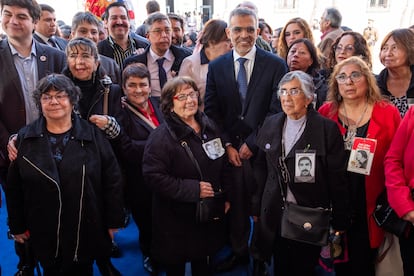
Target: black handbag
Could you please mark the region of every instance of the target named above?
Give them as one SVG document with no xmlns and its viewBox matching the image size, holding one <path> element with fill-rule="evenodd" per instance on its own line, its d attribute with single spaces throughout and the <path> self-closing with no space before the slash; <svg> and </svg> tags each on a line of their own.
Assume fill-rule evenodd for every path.
<svg viewBox="0 0 414 276">
<path fill-rule="evenodd" d="M 329 229 L 330 225 L 331 213 L 330 209 L 320 208 L 314 208 L 303 206 L 289 202 L 285 202 L 281 223 L 281 236 L 285 238 L 310 244 L 320 246 L 324 246 L 328 244 Z"/>
<path fill-rule="evenodd" d="M 200 199 L 197 204 L 196 209 L 196 223 L 206 223 L 216 221 L 223 220 L 225 216 L 225 194 L 220 188 L 219 191 L 215 192 L 213 197 L 209 197 Z M 191 150 L 185 141 L 181 141 L 181 145 L 185 150 L 188 156 L 189 156 L 197 170 L 200 176 L 200 179 L 203 180 L 203 176 L 200 167 Z"/>
<path fill-rule="evenodd" d="M 280 170 L 278 176 L 280 189 L 284 205 L 281 221 L 281 236 L 284 238 L 301 242 L 318 246 L 324 246 L 328 244 L 328 240 L 330 227 L 331 213 L 330 209 L 321 207 L 315 208 L 300 205 L 287 201 L 284 192 L 282 184 L 282 179 L 286 179 L 280 175 L 283 170 L 288 174 L 286 166 Z M 290 182 L 283 181 L 287 186 Z"/>
<path fill-rule="evenodd" d="M 376 207 L 373 214 L 374 219 L 378 226 L 386 231 L 391 233 L 399 237 L 403 237 L 407 230 L 412 225 L 408 221 L 401 219 L 389 205 L 387 197 L 386 190 L 384 190 L 378 197 L 376 203 Z"/>
</svg>

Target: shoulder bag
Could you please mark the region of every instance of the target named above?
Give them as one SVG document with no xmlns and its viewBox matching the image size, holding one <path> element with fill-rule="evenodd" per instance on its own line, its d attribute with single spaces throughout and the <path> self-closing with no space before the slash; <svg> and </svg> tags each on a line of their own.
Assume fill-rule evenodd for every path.
<svg viewBox="0 0 414 276">
<path fill-rule="evenodd" d="M 315 208 L 303 206 L 287 201 L 283 191 L 282 182 L 282 178 L 279 171 L 279 183 L 284 206 L 281 221 L 281 236 L 284 238 L 301 242 L 318 246 L 324 246 L 328 244 L 328 240 L 331 216 L 331 210 L 326 208 L 319 207 Z M 289 186 L 289 183 L 285 184 Z"/>
<path fill-rule="evenodd" d="M 225 216 L 225 196 L 224 192 L 220 188 L 218 192 L 215 192 L 214 197 L 209 197 L 200 199 L 197 204 L 196 213 L 196 223 L 207 223 L 209 222 L 223 220 Z M 181 141 L 181 145 L 185 150 L 188 156 L 189 156 L 197 170 L 200 176 L 200 180 L 203 181 L 203 176 L 200 167 L 191 150 L 186 141 Z"/>
<path fill-rule="evenodd" d="M 409 228 L 411 224 L 407 221 L 400 218 L 398 216 L 388 203 L 386 189 L 378 197 L 376 203 L 376 207 L 373 214 L 374 219 L 378 226 L 384 230 L 393 234 L 399 237 L 403 237 L 406 232 Z"/>
</svg>

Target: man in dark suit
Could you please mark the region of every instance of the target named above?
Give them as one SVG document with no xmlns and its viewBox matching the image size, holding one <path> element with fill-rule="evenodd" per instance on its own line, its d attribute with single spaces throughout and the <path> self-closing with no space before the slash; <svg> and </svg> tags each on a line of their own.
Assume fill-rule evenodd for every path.
<svg viewBox="0 0 414 276">
<path fill-rule="evenodd" d="M 34 39 L 43 44 L 46 44 L 57 49 L 64 51 L 67 44 L 66 40 L 57 36 L 56 35 L 58 24 L 57 26 L 56 19 L 55 10 L 51 6 L 44 4 L 40 4 L 41 12 L 40 18 L 35 27 L 35 32 L 33 36 Z"/>
<path fill-rule="evenodd" d="M 147 65 L 149 71 L 151 76 L 151 84 L 152 96 L 159 97 L 163 86 L 167 80 L 171 79 L 177 75 L 184 58 L 192 54 L 190 50 L 172 45 L 172 27 L 169 19 L 165 14 L 159 13 L 153 13 L 146 20 L 148 27 L 147 37 L 151 44 L 142 54 L 130 56 L 125 60 L 124 65 L 125 67 L 129 64 L 138 62 Z M 158 62 L 161 60 L 160 65 Z"/>
<path fill-rule="evenodd" d="M 130 24 L 128 10 L 124 3 L 120 2 L 114 2 L 108 5 L 104 14 L 104 22 L 108 30 L 108 35 L 107 39 L 103 40 L 98 43 L 98 50 L 100 54 L 108 57 L 114 59 L 122 71 L 124 61 L 127 57 L 136 53 L 137 49 L 141 49 L 146 48 L 149 44 L 148 40 L 130 31 Z"/>
<path fill-rule="evenodd" d="M 0 150 L 0 181 L 4 186 L 9 162 L 7 152 L 7 145 L 10 135 L 16 133 L 19 129 L 38 118 L 38 111 L 32 98 L 32 93 L 36 86 L 38 80 L 50 73 L 60 73 L 66 64 L 65 54 L 61 51 L 39 43 L 34 40 L 32 34 L 34 28 L 40 17 L 40 8 L 36 1 L 6 0 L 0 0 L 2 16 L 1 22 L 2 27 L 8 38 L 0 41 Z M 25 260 L 24 245 L 16 242 L 15 244 L 16 252 L 20 258 L 18 266 L 19 270 L 33 273 L 34 264 L 33 260 Z"/>
<path fill-rule="evenodd" d="M 250 223 L 249 216 L 252 212 L 249 203 L 251 195 L 255 188 L 251 167 L 251 159 L 256 149 L 255 142 L 255 131 L 262 123 L 267 114 L 281 111 L 280 103 L 277 98 L 277 89 L 279 81 L 287 71 L 286 63 L 276 56 L 255 46 L 255 42 L 259 32 L 257 15 L 251 9 L 237 8 L 230 13 L 229 25 L 226 31 L 234 47 L 232 51 L 210 62 L 208 71 L 205 100 L 205 113 L 217 123 L 222 131 L 222 135 L 229 161 L 234 169 L 236 177 L 229 195 L 231 205 L 229 213 L 230 240 L 233 253 L 227 260 L 217 266 L 217 270 L 223 271 L 229 270 L 235 265 L 249 262 L 248 247 L 248 242 L 250 231 Z"/>
</svg>

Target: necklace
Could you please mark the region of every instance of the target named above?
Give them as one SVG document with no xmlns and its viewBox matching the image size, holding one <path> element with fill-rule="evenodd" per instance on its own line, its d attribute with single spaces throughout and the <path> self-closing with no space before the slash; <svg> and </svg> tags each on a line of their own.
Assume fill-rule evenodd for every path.
<svg viewBox="0 0 414 276">
<path fill-rule="evenodd" d="M 357 133 L 357 129 L 358 127 L 365 115 L 368 107 L 368 103 L 367 101 L 363 112 L 360 116 L 356 124 L 351 124 L 349 121 L 345 105 L 343 106 L 344 108 L 344 113 L 346 121 L 347 127 L 348 125 L 345 135 L 343 135 L 344 145 L 346 150 L 351 150 L 354 139 Z M 342 122 L 343 127 L 345 128 L 344 122 Z"/>
</svg>

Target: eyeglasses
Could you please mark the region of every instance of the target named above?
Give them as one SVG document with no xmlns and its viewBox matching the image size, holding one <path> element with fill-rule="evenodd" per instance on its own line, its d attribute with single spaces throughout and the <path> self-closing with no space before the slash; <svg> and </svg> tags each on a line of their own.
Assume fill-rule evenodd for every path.
<svg viewBox="0 0 414 276">
<path fill-rule="evenodd" d="M 285 96 L 289 95 L 292 96 L 296 96 L 301 92 L 303 91 L 299 88 L 293 88 L 289 90 L 287 89 L 279 89 L 279 92 L 278 92 L 280 96 Z"/>
<path fill-rule="evenodd" d="M 175 99 L 179 101 L 186 101 L 189 96 L 192 99 L 197 99 L 199 96 L 199 92 L 197 91 L 193 91 L 187 94 L 179 94 L 174 96 L 173 99 Z"/>
<path fill-rule="evenodd" d="M 284 160 L 284 157 L 283 159 L 281 155 L 278 160 L 279 162 L 279 164 L 281 175 L 283 179 L 284 183 L 290 183 L 290 175 L 286 164 Z"/>
<path fill-rule="evenodd" d="M 363 76 L 362 72 L 356 71 L 352 72 L 349 77 L 347 75 L 343 73 L 336 76 L 335 77 L 335 78 L 339 84 L 344 84 L 349 79 L 354 83 L 358 82 L 361 80 Z"/>
<path fill-rule="evenodd" d="M 74 53 L 72 53 L 68 55 L 68 59 L 73 60 L 81 59 L 82 60 L 94 59 L 94 56 L 90 54 L 86 53 L 80 54 Z"/>
<path fill-rule="evenodd" d="M 170 28 L 165 28 L 167 29 L 156 29 L 148 32 L 152 33 L 156 34 L 154 35 L 161 36 L 163 32 L 164 33 L 167 35 L 170 35 L 172 31 Z"/>
<path fill-rule="evenodd" d="M 348 45 L 344 46 L 338 45 L 334 48 L 335 52 L 340 52 L 338 53 L 344 52 L 348 54 L 352 54 L 353 53 L 355 49 L 354 46 L 350 45 Z"/>
<path fill-rule="evenodd" d="M 244 29 L 248 34 L 252 34 L 256 32 L 256 28 L 255 28 L 251 26 L 249 27 L 232 27 L 231 30 L 233 33 L 240 34 Z"/>
<path fill-rule="evenodd" d="M 59 93 L 55 95 L 53 95 L 43 94 L 40 99 L 42 102 L 47 103 L 51 102 L 54 98 L 57 102 L 61 103 L 60 102 L 64 101 L 69 98 L 68 94 L 64 93 Z"/>
</svg>

